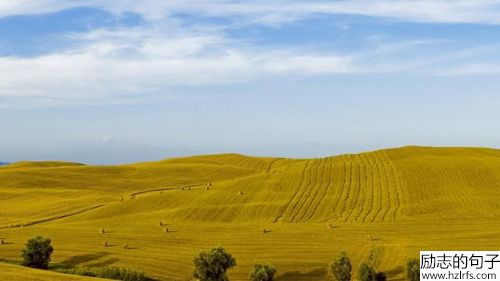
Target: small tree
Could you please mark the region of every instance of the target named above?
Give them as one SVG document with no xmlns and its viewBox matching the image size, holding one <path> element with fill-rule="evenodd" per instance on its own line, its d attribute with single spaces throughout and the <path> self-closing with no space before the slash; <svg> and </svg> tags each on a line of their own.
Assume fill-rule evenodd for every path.
<svg viewBox="0 0 500 281">
<path fill-rule="evenodd" d="M 351 279 L 351 274 L 352 268 L 350 260 L 345 252 L 342 252 L 337 259 L 333 261 L 333 262 L 330 266 L 330 273 L 334 276 L 337 281 L 350 281 Z"/>
<path fill-rule="evenodd" d="M 411 281 L 416 281 L 420 280 L 420 269 L 419 262 L 417 259 L 413 258 L 414 259 L 409 259 L 407 263 L 407 279 Z"/>
<path fill-rule="evenodd" d="M 376 275 L 376 273 L 372 266 L 371 266 L 368 264 L 363 262 L 360 266 L 359 268 L 358 275 L 358 280 L 361 281 L 375 281 Z"/>
<path fill-rule="evenodd" d="M 43 269 L 47 269 L 51 259 L 51 255 L 53 251 L 53 247 L 51 245 L 51 240 L 47 238 L 44 238 L 40 236 L 35 237 L 35 238 L 28 240 L 25 247 L 22 251 L 22 256 L 23 260 L 22 264 L 29 267 Z"/>
<path fill-rule="evenodd" d="M 273 281 L 274 279 L 274 275 L 275 275 L 277 271 L 275 267 L 273 265 L 269 264 L 257 264 L 255 265 L 254 265 L 251 271 L 249 276 L 251 281 Z"/>
<path fill-rule="evenodd" d="M 193 276 L 201 281 L 225 281 L 229 280 L 226 274 L 227 270 L 236 265 L 236 260 L 228 253 L 221 247 L 217 247 L 219 248 L 214 248 L 208 252 L 201 252 L 198 257 L 195 257 L 193 261 L 195 268 Z"/>
</svg>

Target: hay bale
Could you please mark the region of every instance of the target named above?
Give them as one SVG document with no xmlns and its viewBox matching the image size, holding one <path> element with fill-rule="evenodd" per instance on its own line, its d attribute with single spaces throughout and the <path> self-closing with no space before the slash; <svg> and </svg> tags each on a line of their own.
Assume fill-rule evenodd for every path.
<svg viewBox="0 0 500 281">
<path fill-rule="evenodd" d="M 123 247 L 125 249 L 129 249 L 129 248 L 128 244 L 124 244 Z"/>
<path fill-rule="evenodd" d="M 168 227 L 165 227 L 164 230 L 165 233 L 168 233 L 169 231 Z"/>
<path fill-rule="evenodd" d="M 370 235 L 369 235 L 366 237 L 367 241 L 373 241 L 373 237 Z"/>
<path fill-rule="evenodd" d="M 99 228 L 101 229 L 98 229 L 98 233 L 101 234 L 105 234 L 106 232 L 107 231 L 103 228 Z"/>
<path fill-rule="evenodd" d="M 103 245 L 104 247 L 108 247 L 109 245 L 107 241 L 103 241 Z"/>
<path fill-rule="evenodd" d="M 2 239 L 0 239 L 0 245 L 4 245 L 5 243 L 6 242 Z"/>
<path fill-rule="evenodd" d="M 265 228 L 261 228 L 261 232 L 265 234 L 266 232 L 267 234 L 267 230 Z"/>
<path fill-rule="evenodd" d="M 241 191 L 239 191 L 239 195 L 242 196 L 243 194 L 243 192 Z"/>
<path fill-rule="evenodd" d="M 162 221 L 160 221 L 159 226 L 162 227 L 164 226 L 162 225 L 164 225 Z"/>
</svg>

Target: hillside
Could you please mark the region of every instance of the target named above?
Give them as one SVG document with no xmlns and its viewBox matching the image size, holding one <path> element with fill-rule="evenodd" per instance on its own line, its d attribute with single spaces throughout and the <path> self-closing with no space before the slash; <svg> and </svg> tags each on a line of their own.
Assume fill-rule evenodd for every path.
<svg viewBox="0 0 500 281">
<path fill-rule="evenodd" d="M 12 280 L 35 281 L 106 281 L 111 279 L 92 278 L 88 277 L 76 276 L 45 271 L 41 270 L 37 270 L 19 266 L 4 263 L 0 263 L 0 280 Z"/>
<path fill-rule="evenodd" d="M 72 163 L 50 162 L 23 162 L 0 167 L 0 237 L 5 237 L 14 243 L 2 246 L 1 257 L 16 258 L 26 238 L 39 234 L 50 236 L 56 244 L 55 261 L 62 261 L 86 254 L 95 257 L 78 264 L 119 265 L 142 271 L 161 280 L 189 280 L 192 257 L 201 250 L 221 244 L 233 253 L 240 265 L 230 273 L 235 280 L 245 280 L 251 264 L 258 262 L 273 262 L 280 271 L 280 280 L 324 280 L 326 266 L 339 250 L 347 250 L 356 263 L 371 255 L 377 267 L 387 271 L 392 279 L 402 276 L 401 267 L 409 256 L 416 256 L 421 249 L 465 249 L 494 248 L 500 244 L 500 150 L 481 148 L 453 148 L 403 147 L 372 152 L 315 159 L 298 159 L 251 157 L 235 154 L 198 156 L 116 166 L 89 166 Z M 126 251 L 120 247 L 102 248 L 103 239 L 117 246 L 127 243 L 133 248 Z M 160 220 L 167 224 L 169 232 L 165 233 L 159 225 Z M 98 235 L 97 228 L 111 229 L 109 233 Z M 263 235 L 261 227 L 270 231 Z"/>
<path fill-rule="evenodd" d="M 5 165 L 9 165 L 5 168 L 39 168 L 58 167 L 78 166 L 82 166 L 85 164 L 68 162 L 56 161 L 19 161 L 21 162 L 11 163 L 4 163 Z"/>
</svg>

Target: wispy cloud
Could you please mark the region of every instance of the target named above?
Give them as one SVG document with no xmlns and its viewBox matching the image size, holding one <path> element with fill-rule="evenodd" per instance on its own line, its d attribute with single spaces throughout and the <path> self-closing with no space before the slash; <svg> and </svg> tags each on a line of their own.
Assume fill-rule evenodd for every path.
<svg viewBox="0 0 500 281">
<path fill-rule="evenodd" d="M 108 143 L 112 141 L 114 139 L 114 135 L 110 134 L 108 135 L 107 135 L 102 138 L 102 142 L 104 143 Z"/>
<path fill-rule="evenodd" d="M 257 47 L 233 40 L 217 32 L 211 33 L 204 33 L 158 30 L 156 27 L 112 30 L 100 29 L 88 33 L 67 35 L 79 41 L 78 46 L 62 52 L 32 57 L 0 57 L 0 99 L 11 106 L 63 106 L 105 103 L 136 103 L 145 101 L 153 97 L 161 98 L 170 97 L 175 94 L 167 90 L 172 86 L 213 86 L 287 75 L 324 75 L 417 72 L 436 74 L 459 75 L 476 68 L 475 73 L 493 71 L 499 69 L 492 65 L 470 68 L 461 65 L 470 61 L 482 49 L 466 52 L 461 50 L 444 54 L 438 52 L 431 55 L 416 55 L 408 58 L 404 55 L 423 46 L 430 47 L 440 42 L 431 41 L 400 41 L 376 45 L 372 50 L 340 55 L 333 52 L 306 51 L 293 48 L 275 48 Z M 453 65 L 453 71 L 434 66 L 443 62 L 451 63 L 457 61 L 465 63 Z M 492 50 L 484 48 L 483 52 Z"/>
<path fill-rule="evenodd" d="M 130 0 L 118 1 L 96 0 L 18 0 L 16 1 L 1 1 L 0 6 L 0 16 L 7 16 L 25 14 L 37 14 L 55 12 L 68 8 L 81 7 L 95 7 L 117 13 L 131 12 L 140 14 L 149 20 L 161 19 L 180 12 L 193 12 L 206 15 L 231 16 L 246 17 L 254 22 L 269 23 L 287 22 L 317 14 L 349 14 L 391 18 L 401 20 L 423 22 L 500 24 L 500 1 L 496 0 L 387 0 L 369 1 L 350 1 L 346 0 L 334 1 L 307 1 L 292 0 L 268 1 L 258 0 L 250 2 L 239 0 L 202 1 L 180 0 L 172 0 L 166 1 L 146 0 L 138 1 Z"/>
<path fill-rule="evenodd" d="M 15 97 L 19 100 L 36 100 L 41 99 L 52 100 L 62 105 L 69 103 L 93 103 L 101 101 L 112 102 L 136 96 L 159 95 L 168 95 L 165 86 L 193 86 L 226 84 L 273 75 L 283 75 L 289 73 L 313 74 L 322 73 L 345 73 L 352 72 L 351 59 L 347 57 L 331 55 L 302 55 L 289 50 L 248 50 L 226 46 L 218 46 L 214 52 L 206 53 L 206 48 L 215 48 L 211 39 L 194 37 L 176 39 L 158 38 L 147 40 L 136 46 L 121 42 L 99 41 L 76 50 L 30 58 L 8 57 L 0 58 L 0 96 L 4 98 Z"/>
<path fill-rule="evenodd" d="M 472 64 L 461 50 L 445 53 L 435 52 L 406 58 L 404 54 L 425 47 L 430 47 L 443 42 L 433 39 L 404 40 L 374 43 L 370 50 L 339 54 L 333 50 L 327 52 L 312 49 L 306 50 L 292 46 L 286 47 L 267 47 L 236 40 L 226 34 L 223 27 L 207 24 L 187 27 L 173 15 L 183 12 L 204 16 L 219 16 L 234 18 L 245 24 L 277 25 L 321 14 L 352 14 L 421 22 L 500 24 L 500 1 L 485 0 L 465 1 L 274 1 L 191 1 L 163 1 L 39 0 L 0 1 L 0 17 L 50 13 L 77 7 L 92 7 L 106 10 L 117 15 L 130 12 L 140 14 L 147 22 L 139 27 L 101 28 L 82 33 L 68 33 L 61 35 L 73 43 L 71 48 L 33 57 L 0 57 L 0 106 L 63 106 L 84 104 L 141 102 L 152 96 L 169 96 L 168 86 L 197 86 L 226 84 L 259 79 L 264 77 L 286 75 L 317 75 L 379 73 L 394 73 L 406 71 L 436 73 L 427 68 L 445 60 L 454 62 L 465 61 L 461 64 L 454 63 L 452 70 L 438 68 L 441 72 L 451 74 L 498 72 L 499 67 L 492 64 Z"/>
</svg>

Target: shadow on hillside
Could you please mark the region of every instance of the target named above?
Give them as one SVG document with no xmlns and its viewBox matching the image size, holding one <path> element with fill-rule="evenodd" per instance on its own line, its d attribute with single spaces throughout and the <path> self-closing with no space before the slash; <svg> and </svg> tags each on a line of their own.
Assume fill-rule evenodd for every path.
<svg viewBox="0 0 500 281">
<path fill-rule="evenodd" d="M 77 255 L 69 258 L 65 260 L 60 263 L 61 266 L 72 267 L 78 266 L 78 265 L 89 262 L 97 260 L 104 257 L 108 256 L 110 254 L 107 252 L 99 252 L 97 253 L 87 254 L 81 255 Z"/>
<path fill-rule="evenodd" d="M 108 259 L 101 262 L 94 263 L 87 265 L 90 267 L 105 267 L 110 266 L 120 261 L 119 259 L 115 258 L 110 258 L 112 259 Z"/>
<path fill-rule="evenodd" d="M 303 273 L 297 272 L 299 271 L 286 272 L 280 275 L 276 278 L 276 281 L 301 281 L 320 280 L 324 280 L 324 279 L 327 274 L 326 268 L 317 268 L 309 272 Z"/>
<path fill-rule="evenodd" d="M 404 270 L 403 266 L 399 266 L 385 272 L 387 274 L 388 278 L 388 280 L 395 281 L 402 281 L 407 279 L 401 276 L 404 276 Z"/>
</svg>

